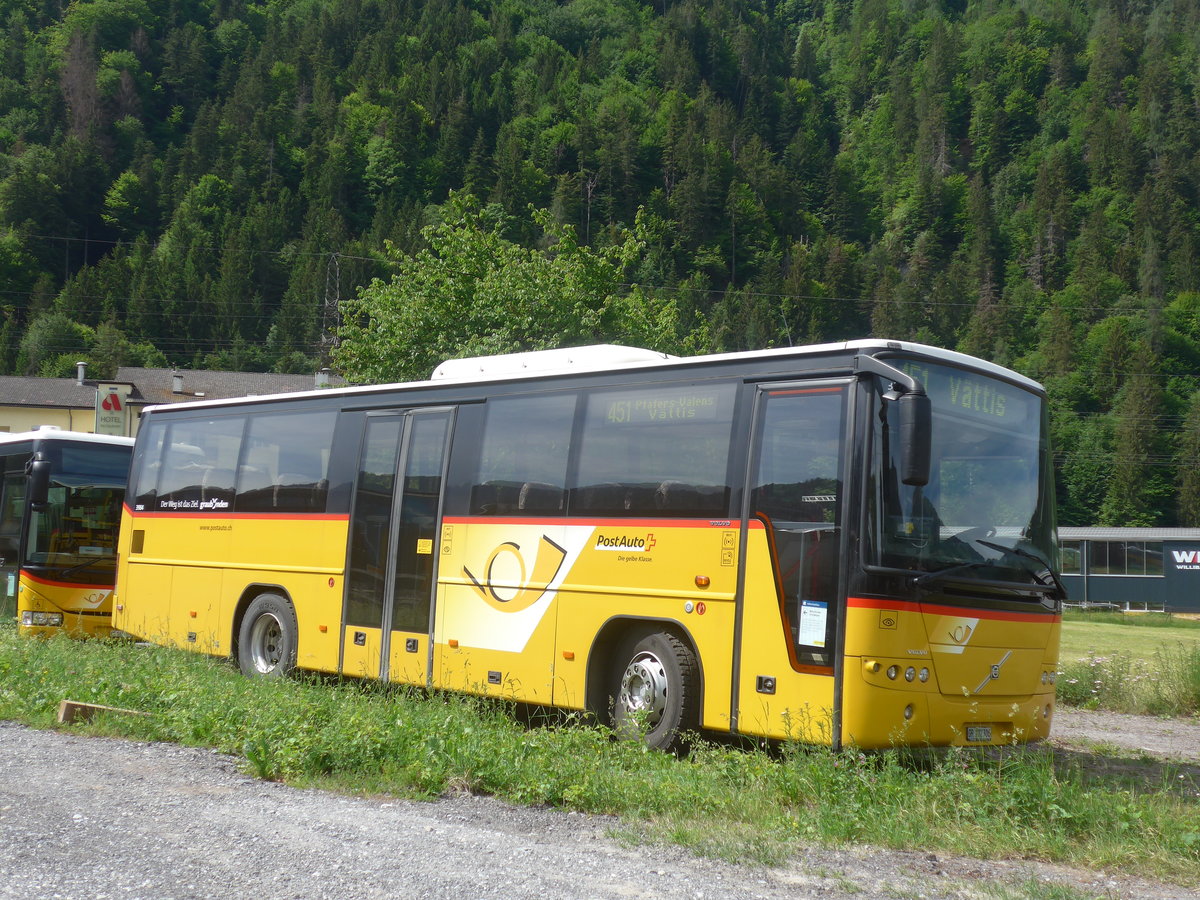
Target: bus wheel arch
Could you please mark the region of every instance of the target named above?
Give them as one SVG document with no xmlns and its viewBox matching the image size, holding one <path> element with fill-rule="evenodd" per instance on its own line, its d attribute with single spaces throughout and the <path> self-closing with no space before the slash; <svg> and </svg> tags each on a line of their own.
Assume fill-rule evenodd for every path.
<svg viewBox="0 0 1200 900">
<path fill-rule="evenodd" d="M 272 585 L 255 585 L 247 589 L 239 603 L 233 627 L 236 638 L 232 653 L 243 674 L 252 677 L 278 678 L 287 676 L 296 668 L 298 636 L 299 632 L 296 611 L 290 598 L 282 588 Z"/>
<path fill-rule="evenodd" d="M 651 748 L 672 752 L 685 749 L 687 734 L 699 728 L 703 683 L 699 658 L 690 635 L 678 623 L 668 620 L 613 620 L 601 630 L 589 656 L 588 687 L 588 707 L 620 737 L 641 739 Z"/>
</svg>

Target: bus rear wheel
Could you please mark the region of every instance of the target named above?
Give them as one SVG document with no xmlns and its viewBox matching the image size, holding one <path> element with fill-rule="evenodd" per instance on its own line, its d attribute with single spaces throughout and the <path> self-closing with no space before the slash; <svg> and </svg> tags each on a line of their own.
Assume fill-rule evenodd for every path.
<svg viewBox="0 0 1200 900">
<path fill-rule="evenodd" d="M 684 749 L 686 733 L 697 726 L 699 690 L 698 668 L 694 654 L 683 641 L 670 633 L 651 633 L 643 635 L 635 634 L 621 643 L 612 680 L 612 726 L 618 737 L 643 740 L 650 748 L 671 752 Z"/>
<path fill-rule="evenodd" d="M 290 674 L 296 665 L 298 628 L 294 609 L 287 599 L 277 594 L 267 593 L 254 599 L 247 610 L 240 627 L 237 655 L 240 669 L 246 676 L 276 678 Z"/>
</svg>

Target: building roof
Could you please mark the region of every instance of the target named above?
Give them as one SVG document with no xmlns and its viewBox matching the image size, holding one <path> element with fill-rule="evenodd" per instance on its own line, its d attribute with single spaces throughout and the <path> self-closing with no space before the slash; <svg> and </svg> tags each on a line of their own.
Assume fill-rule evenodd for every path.
<svg viewBox="0 0 1200 900">
<path fill-rule="evenodd" d="M 82 383 L 76 378 L 44 378 L 32 376 L 0 376 L 0 405 L 58 409 L 85 409 L 94 407 L 97 385 L 101 383 L 122 383 L 131 385 L 126 403 L 138 407 L 203 399 L 226 399 L 265 394 L 290 393 L 315 389 L 320 376 L 195 370 L 177 370 L 164 368 L 120 367 L 114 379 L 85 378 Z M 331 386 L 345 386 L 344 379 L 330 375 L 327 382 Z M 175 376 L 179 376 L 180 390 L 176 391 Z"/>
<path fill-rule="evenodd" d="M 95 406 L 96 382 L 79 385 L 74 378 L 43 378 L 28 376 L 0 376 L 0 404 L 11 406 L 24 406 L 46 408 L 86 408 Z"/>
<path fill-rule="evenodd" d="M 127 402 L 140 406 L 203 399 L 221 399 L 312 390 L 318 385 L 315 376 L 199 370 L 176 370 L 165 368 L 120 367 L 113 382 L 132 384 L 132 389 Z M 332 386 L 345 385 L 344 380 L 331 375 L 328 382 Z M 179 376 L 181 391 L 175 391 L 175 376 Z"/>
<path fill-rule="evenodd" d="M 1183 540 L 1200 541 L 1200 528 L 1142 527 L 1067 527 L 1059 526 L 1058 531 L 1059 540 L 1131 541 L 1142 541 Z"/>
</svg>

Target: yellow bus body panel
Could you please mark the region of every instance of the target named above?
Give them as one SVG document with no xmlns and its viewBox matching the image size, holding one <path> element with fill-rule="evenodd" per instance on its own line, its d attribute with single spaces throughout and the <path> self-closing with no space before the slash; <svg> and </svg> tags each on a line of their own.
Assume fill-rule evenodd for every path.
<svg viewBox="0 0 1200 900">
<path fill-rule="evenodd" d="M 113 589 L 100 585 L 86 585 L 49 581 L 38 578 L 21 569 L 18 576 L 17 622 L 19 635 L 28 636 L 47 637 L 57 634 L 64 634 L 74 637 L 110 637 L 113 631 L 112 613 L 113 607 Z M 28 626 L 20 624 L 25 611 L 61 613 L 63 617 L 63 626 Z"/>
<path fill-rule="evenodd" d="M 748 527 L 741 651 L 735 654 L 740 523 L 697 520 L 526 520 L 447 518 L 437 541 L 438 566 L 431 652 L 427 633 L 394 632 L 390 637 L 389 680 L 572 709 L 584 709 L 592 677 L 611 690 L 620 658 L 594 658 L 608 629 L 632 627 L 680 633 L 694 646 L 702 677 L 701 728 L 828 744 L 833 740 L 835 685 L 832 668 L 798 664 L 781 609 L 766 531 L 758 521 Z M 114 620 L 117 628 L 152 641 L 217 655 L 232 653 L 235 623 L 250 597 L 267 589 L 289 596 L 298 616 L 298 663 L 302 668 L 368 678 L 379 677 L 383 629 L 344 626 L 342 612 L 348 519 L 343 516 L 306 517 L 126 515 Z M 1005 614 L 904 601 L 852 598 L 846 609 L 840 742 L 867 748 L 904 743 L 999 744 L 1046 737 L 1052 720 L 1054 687 L 1041 679 L 1057 667 L 1059 617 L 1048 614 Z M 141 553 L 131 553 L 132 532 L 143 531 Z M 736 726 L 729 720 L 737 686 Z"/>
<path fill-rule="evenodd" d="M 361 678 L 379 678 L 383 629 L 359 626 L 345 626 L 342 671 L 344 675 Z"/>
<path fill-rule="evenodd" d="M 732 526 L 687 520 L 491 521 L 484 519 L 453 519 L 444 524 L 441 543 L 440 591 L 434 636 L 434 685 L 574 709 L 584 708 L 590 659 L 600 629 L 614 619 L 640 620 L 652 627 L 682 632 L 693 640 L 702 668 L 712 666 L 719 675 L 705 681 L 704 726 L 728 728 L 729 691 L 725 674 L 731 670 L 737 530 Z M 597 677 L 610 677 L 613 660 L 595 670 Z M 696 578 L 709 579 L 702 588 Z"/>
<path fill-rule="evenodd" d="M 795 662 L 789 648 L 790 635 L 783 618 L 765 531 L 760 523 L 754 522 L 749 532 L 743 627 L 744 640 L 740 658 L 738 728 L 741 733 L 775 739 L 793 739 L 826 744 L 831 743 L 834 702 L 833 669 L 805 671 Z M 774 679 L 774 693 L 764 693 L 759 690 L 759 676 Z"/>
<path fill-rule="evenodd" d="M 235 641 L 234 624 L 250 597 L 267 590 L 290 597 L 298 619 L 298 664 L 305 669 L 338 672 L 344 559 L 348 528 L 345 517 L 194 516 L 140 515 L 127 513 L 121 533 L 121 566 L 114 617 L 117 628 L 150 641 L 228 657 Z M 134 531 L 142 531 L 141 553 L 131 553 Z"/>
<path fill-rule="evenodd" d="M 870 749 L 901 744 L 960 745 L 997 745 L 1042 739 L 1048 736 L 1053 712 L 1054 688 L 1048 677 L 1056 670 L 1060 617 L 1046 613 L 1013 613 L 896 601 L 850 598 L 847 615 L 842 742 Z"/>
</svg>

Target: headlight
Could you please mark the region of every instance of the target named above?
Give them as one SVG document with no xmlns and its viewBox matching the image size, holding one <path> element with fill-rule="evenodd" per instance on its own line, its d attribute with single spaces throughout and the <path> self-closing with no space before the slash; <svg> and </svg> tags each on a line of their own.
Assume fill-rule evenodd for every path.
<svg viewBox="0 0 1200 900">
<path fill-rule="evenodd" d="M 51 627 L 61 627 L 63 624 L 63 613 L 25 610 L 22 614 L 22 625 L 28 627 L 36 626 Z"/>
</svg>

